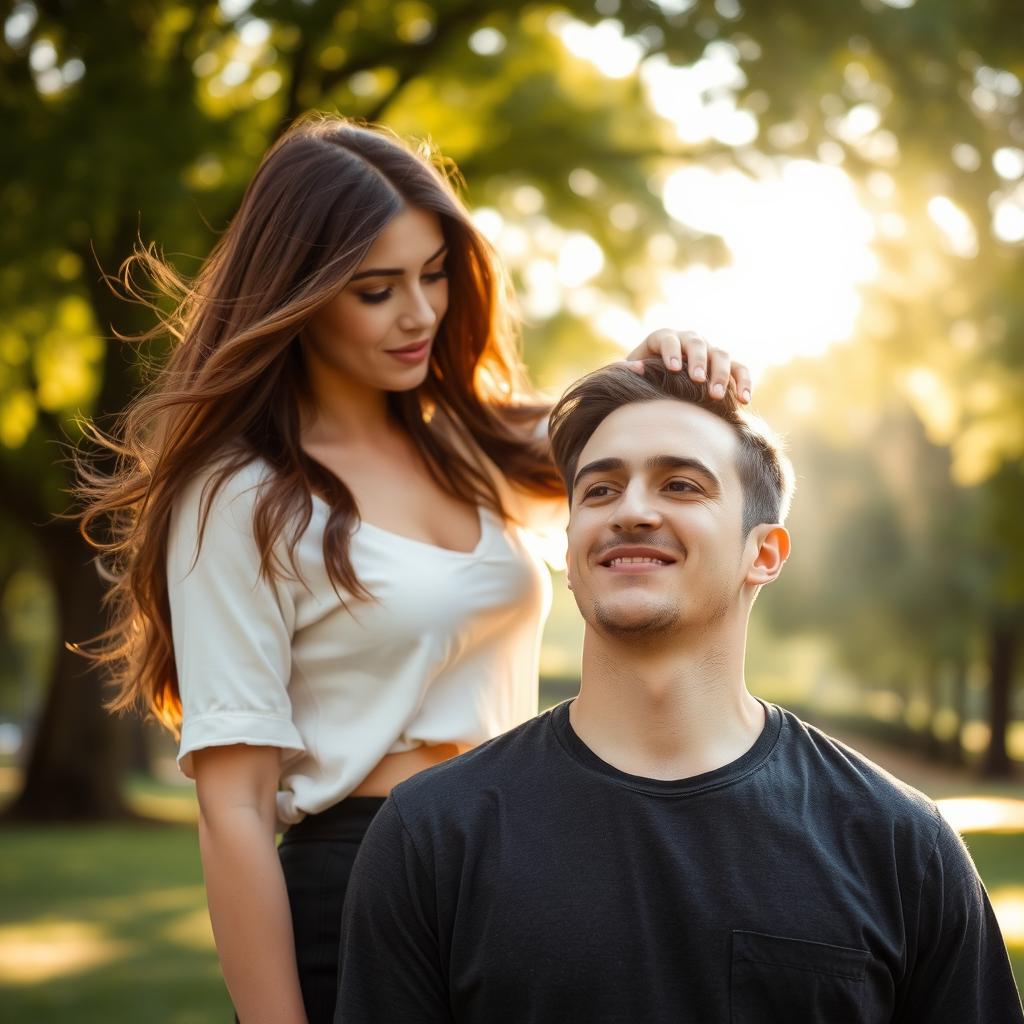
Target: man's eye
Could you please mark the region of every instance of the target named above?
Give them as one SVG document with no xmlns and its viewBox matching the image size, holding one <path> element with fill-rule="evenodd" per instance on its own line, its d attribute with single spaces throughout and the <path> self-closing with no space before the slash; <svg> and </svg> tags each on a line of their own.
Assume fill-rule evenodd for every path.
<svg viewBox="0 0 1024 1024">
<path fill-rule="evenodd" d="M 363 292 L 359 294 L 360 301 L 367 304 L 377 304 L 385 301 L 391 294 L 391 288 L 385 288 L 380 291 L 374 292 Z"/>
<path fill-rule="evenodd" d="M 612 492 L 611 489 L 606 485 L 595 485 L 586 491 L 584 495 L 584 499 L 595 497 L 603 497 Z"/>
<path fill-rule="evenodd" d="M 667 484 L 667 488 L 672 491 L 685 493 L 687 492 L 698 493 L 699 489 L 695 485 L 688 481 L 684 480 L 672 480 Z"/>
</svg>

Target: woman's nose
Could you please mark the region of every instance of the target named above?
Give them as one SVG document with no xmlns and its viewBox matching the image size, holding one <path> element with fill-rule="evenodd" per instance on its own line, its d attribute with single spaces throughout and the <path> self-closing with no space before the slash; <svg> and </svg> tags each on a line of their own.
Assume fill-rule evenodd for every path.
<svg viewBox="0 0 1024 1024">
<path fill-rule="evenodd" d="M 437 315 L 426 294 L 422 288 L 417 285 L 412 288 L 407 304 L 400 319 L 400 326 L 406 330 L 414 330 L 430 328 L 436 323 Z"/>
</svg>

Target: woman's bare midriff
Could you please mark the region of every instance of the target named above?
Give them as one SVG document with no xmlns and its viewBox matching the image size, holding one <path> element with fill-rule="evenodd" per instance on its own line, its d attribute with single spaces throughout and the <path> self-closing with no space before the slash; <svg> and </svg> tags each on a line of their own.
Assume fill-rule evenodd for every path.
<svg viewBox="0 0 1024 1024">
<path fill-rule="evenodd" d="M 467 745 L 460 745 L 452 743 L 418 747 L 413 750 L 386 755 L 350 795 L 362 797 L 386 797 L 395 786 L 421 771 L 449 759 L 471 748 Z"/>
</svg>

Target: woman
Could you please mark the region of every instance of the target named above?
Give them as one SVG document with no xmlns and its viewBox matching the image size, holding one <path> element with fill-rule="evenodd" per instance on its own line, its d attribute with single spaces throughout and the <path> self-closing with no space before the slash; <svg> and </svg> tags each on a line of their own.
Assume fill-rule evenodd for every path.
<svg viewBox="0 0 1024 1024">
<path fill-rule="evenodd" d="M 110 523 L 102 544 L 111 571 L 114 618 L 101 655 L 119 674 L 118 709 L 141 704 L 181 735 L 179 765 L 197 784 L 201 852 L 215 940 L 228 988 L 241 1021 L 330 1021 L 333 1014 L 341 901 L 358 842 L 384 797 L 396 783 L 515 725 L 535 712 L 539 630 L 548 604 L 547 578 L 520 532 L 562 495 L 544 440 L 545 405 L 533 398 L 520 374 L 502 283 L 492 254 L 442 174 L 391 135 L 324 116 L 296 124 L 265 156 L 234 219 L 191 286 L 148 251 L 135 261 L 180 302 L 163 328 L 178 342 L 153 387 L 128 410 L 118 440 L 96 438 L 121 457 L 112 477 L 86 472 L 84 531 Z M 661 354 L 671 366 L 706 367 L 714 380 L 748 391 L 746 372 L 693 336 L 658 331 L 632 357 Z M 273 842 L 278 821 L 289 827 L 277 853 Z"/>
</svg>

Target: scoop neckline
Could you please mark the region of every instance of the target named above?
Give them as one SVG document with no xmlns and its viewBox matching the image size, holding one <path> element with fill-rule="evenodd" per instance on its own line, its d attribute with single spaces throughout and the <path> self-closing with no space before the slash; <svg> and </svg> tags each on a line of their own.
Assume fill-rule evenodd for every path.
<svg viewBox="0 0 1024 1024">
<path fill-rule="evenodd" d="M 422 548 L 448 556 L 460 558 L 471 558 L 479 554 L 485 543 L 488 533 L 488 520 L 485 509 L 480 506 L 476 506 L 479 529 L 479 539 L 471 551 L 462 551 L 407 536 L 379 526 L 360 518 L 353 536 L 365 529 L 394 541 Z M 313 500 L 329 512 L 329 504 L 321 497 L 313 492 Z"/>
</svg>

